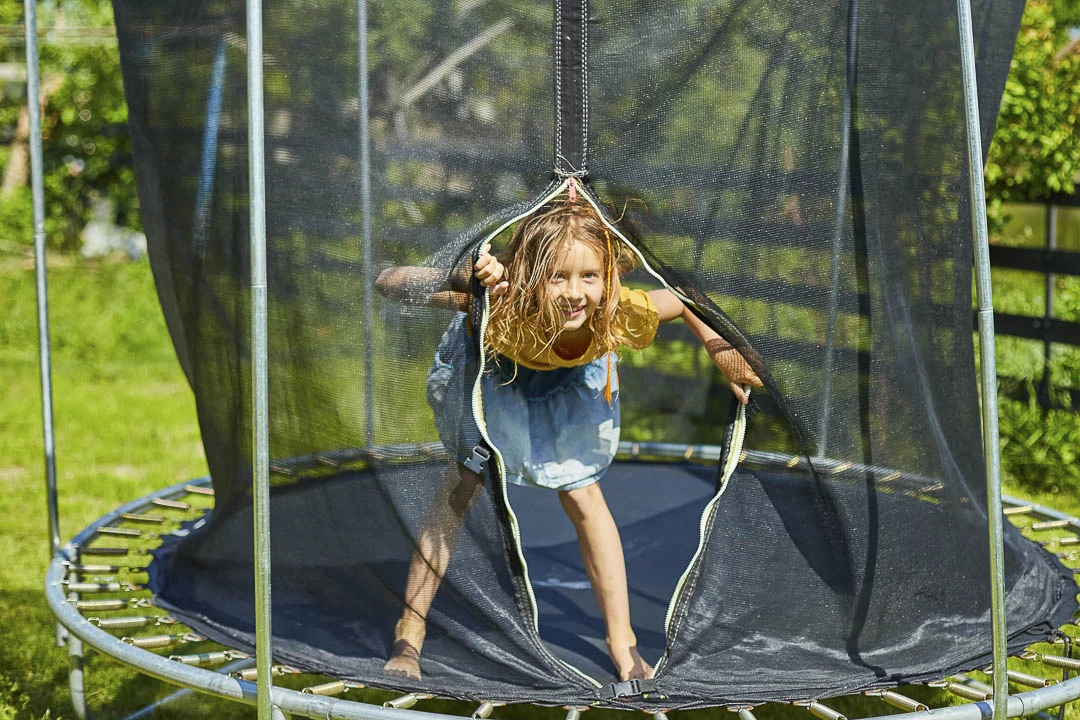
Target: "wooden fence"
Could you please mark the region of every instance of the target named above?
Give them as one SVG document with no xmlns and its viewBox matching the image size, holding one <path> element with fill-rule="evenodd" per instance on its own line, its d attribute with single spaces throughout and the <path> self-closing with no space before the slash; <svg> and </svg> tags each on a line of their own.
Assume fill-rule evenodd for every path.
<svg viewBox="0 0 1080 720">
<path fill-rule="evenodd" d="M 1058 223 L 1059 207 L 1080 207 L 1080 194 L 1072 196 L 1061 195 L 1053 198 L 1045 204 L 1046 244 L 1044 248 L 1019 248 L 990 245 L 990 260 L 993 267 L 1035 272 L 1045 275 L 1045 303 L 1043 316 L 1027 316 L 995 312 L 995 334 L 1041 341 L 1044 347 L 1044 359 L 1043 374 L 1035 391 L 1039 402 L 1046 407 L 1060 406 L 1061 402 L 1053 397 L 1052 389 L 1069 394 L 1072 410 L 1080 411 L 1080 378 L 1054 377 L 1051 365 L 1052 345 L 1059 344 L 1080 347 L 1080 322 L 1055 317 L 1055 280 L 1060 275 L 1080 276 L 1080 252 L 1059 250 Z M 1028 384 L 1014 378 L 1000 377 L 1003 388 L 1011 395 L 1027 398 L 1029 391 Z"/>
</svg>

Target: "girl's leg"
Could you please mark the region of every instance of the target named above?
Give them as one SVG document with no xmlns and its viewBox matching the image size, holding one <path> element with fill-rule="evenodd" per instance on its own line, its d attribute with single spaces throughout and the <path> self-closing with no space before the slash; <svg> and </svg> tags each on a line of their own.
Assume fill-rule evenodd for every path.
<svg viewBox="0 0 1080 720">
<path fill-rule="evenodd" d="M 619 532 L 598 484 L 594 483 L 584 487 L 559 493 L 560 502 L 576 529 L 585 569 L 590 580 L 606 625 L 607 643 L 620 680 L 651 678 L 654 669 L 638 655 L 636 637 L 631 626 L 625 563 Z"/>
<path fill-rule="evenodd" d="M 395 627 L 395 639 L 390 658 L 384 666 L 384 673 L 389 676 L 403 677 L 420 680 L 419 656 L 426 634 L 426 618 L 451 558 L 466 513 L 471 506 L 483 481 L 482 477 L 454 463 L 446 472 L 446 480 L 435 497 L 419 529 L 416 548 L 410 562 L 404 598 L 405 608 Z"/>
</svg>

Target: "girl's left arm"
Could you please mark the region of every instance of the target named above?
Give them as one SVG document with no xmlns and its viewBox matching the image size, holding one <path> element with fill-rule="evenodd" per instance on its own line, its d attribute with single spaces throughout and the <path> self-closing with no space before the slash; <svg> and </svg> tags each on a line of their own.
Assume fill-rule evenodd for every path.
<svg viewBox="0 0 1080 720">
<path fill-rule="evenodd" d="M 750 398 L 741 385 L 747 384 L 757 387 L 763 386 L 761 380 L 735 348 L 707 325 L 696 315 L 675 295 L 667 289 L 649 291 L 648 296 L 657 309 L 660 323 L 680 318 L 698 338 L 706 349 L 715 365 L 724 373 L 734 394 L 745 405 Z"/>
</svg>

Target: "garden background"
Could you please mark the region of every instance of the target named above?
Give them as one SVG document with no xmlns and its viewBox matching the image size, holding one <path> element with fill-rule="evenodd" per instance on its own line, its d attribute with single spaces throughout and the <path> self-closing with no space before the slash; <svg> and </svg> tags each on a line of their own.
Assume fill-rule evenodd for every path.
<svg viewBox="0 0 1080 720">
<path fill-rule="evenodd" d="M 51 0 L 39 4 L 44 122 L 50 319 L 62 539 L 67 538 L 110 509 L 156 489 L 206 473 L 192 396 L 178 365 L 161 315 L 142 243 L 117 52 L 109 3 L 102 0 Z M 48 552 L 27 139 L 22 3 L 5 3 L 0 12 L 0 330 L 0 719 L 71 717 L 66 652 L 56 647 L 54 625 L 41 593 Z M 986 170 L 990 228 L 994 245 L 1045 248 L 1047 201 L 1075 197 L 1080 155 L 1080 0 L 1030 0 L 1026 10 Z M 1001 336 L 997 344 L 1003 470 L 1007 492 L 1080 515 L 1080 410 L 1073 401 L 1080 389 L 1080 348 L 1054 344 L 1047 363 L 1042 342 Z M 122 717 L 173 689 L 90 653 L 87 668 L 89 704 L 100 717 Z M 997 312 L 1041 318 L 1046 316 L 1046 275 L 1027 271 L 994 269 L 994 305 Z M 250 717 L 254 710 L 209 698 L 161 711 L 156 717 Z M 1055 276 L 1053 317 L 1080 323 L 1080 276 Z M 1057 211 L 1057 249 L 1080 253 L 1080 202 Z M 561 713 L 525 708 L 499 710 L 499 717 L 561 717 Z M 469 715 L 463 706 L 433 704 L 424 708 Z M 883 713 L 880 703 L 864 711 L 838 703 L 854 715 Z M 764 719 L 785 712 L 774 707 L 757 713 Z M 300 687 L 311 679 L 301 677 L 289 684 Z"/>
</svg>

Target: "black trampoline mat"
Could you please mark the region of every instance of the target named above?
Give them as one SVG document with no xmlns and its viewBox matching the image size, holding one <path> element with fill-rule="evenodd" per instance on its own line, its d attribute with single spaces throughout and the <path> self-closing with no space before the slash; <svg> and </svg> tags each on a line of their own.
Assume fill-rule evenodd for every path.
<svg viewBox="0 0 1080 720">
<path fill-rule="evenodd" d="M 626 561 L 632 622 L 642 657 L 655 666 L 665 649 L 665 624 L 668 605 L 681 576 L 698 547 L 700 517 L 714 489 L 716 469 L 704 466 L 615 463 L 600 484 L 620 532 Z M 604 623 L 584 569 L 573 526 L 561 508 L 556 492 L 510 485 L 509 498 L 519 522 L 529 574 L 538 605 L 540 635 L 555 655 L 602 682 L 612 681 L 614 669 L 606 649 Z"/>
</svg>

